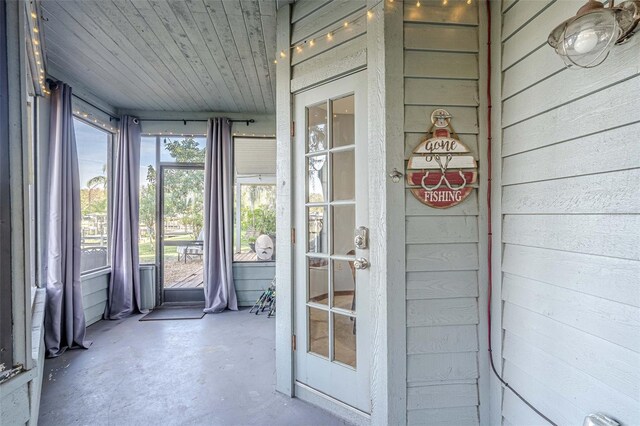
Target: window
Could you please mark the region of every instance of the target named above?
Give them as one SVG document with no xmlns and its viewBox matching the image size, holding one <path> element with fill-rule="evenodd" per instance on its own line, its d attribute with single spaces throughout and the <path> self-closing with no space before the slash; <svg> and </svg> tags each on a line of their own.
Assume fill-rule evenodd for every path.
<svg viewBox="0 0 640 426">
<path fill-rule="evenodd" d="M 86 272 L 108 266 L 109 232 L 109 190 L 110 172 L 111 134 L 75 118 L 74 123 L 79 169 L 80 184 L 81 224 L 81 272 Z"/>
<path fill-rule="evenodd" d="M 238 262 L 257 261 L 275 261 L 276 219 L 276 192 L 275 179 L 276 157 L 275 140 L 271 139 L 243 138 L 235 138 L 235 180 L 234 203 L 234 261 Z"/>
</svg>

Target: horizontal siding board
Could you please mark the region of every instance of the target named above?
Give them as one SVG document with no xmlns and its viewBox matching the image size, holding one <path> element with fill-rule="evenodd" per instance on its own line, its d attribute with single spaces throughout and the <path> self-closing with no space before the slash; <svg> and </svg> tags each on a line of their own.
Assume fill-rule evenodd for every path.
<svg viewBox="0 0 640 426">
<path fill-rule="evenodd" d="M 474 406 L 469 407 L 459 407 L 431 409 L 409 410 L 407 414 L 407 424 L 411 426 L 424 425 L 447 426 L 474 426 L 479 424 L 478 408 Z"/>
<path fill-rule="evenodd" d="M 239 291 L 236 293 L 238 302 L 240 306 L 253 306 L 263 292 L 261 291 Z"/>
<path fill-rule="evenodd" d="M 405 133 L 405 159 L 408 159 L 411 155 L 416 147 L 427 137 L 427 122 L 430 123 L 430 118 L 425 117 L 422 123 L 424 127 L 420 131 L 408 132 Z M 474 157 L 478 158 L 478 135 L 473 133 L 471 134 L 465 134 L 460 132 L 456 125 L 457 136 L 459 140 L 466 145 L 469 150 L 474 154 Z M 431 112 L 437 108 L 435 106 L 430 108 L 430 109 L 429 116 L 430 117 Z M 429 109 L 427 109 L 422 111 L 426 113 Z M 447 108 L 448 111 L 451 111 L 451 108 Z M 476 129 L 470 125 L 468 127 Z"/>
<path fill-rule="evenodd" d="M 477 270 L 479 265 L 478 260 L 478 244 L 408 244 L 406 250 L 406 270 L 410 272 Z"/>
<path fill-rule="evenodd" d="M 478 376 L 478 369 L 477 356 L 476 352 L 459 352 L 457 353 L 444 353 L 430 354 L 408 355 L 407 366 L 407 374 L 408 382 L 433 381 L 464 380 L 467 379 L 476 379 Z"/>
<path fill-rule="evenodd" d="M 464 201 L 450 208 L 444 209 L 438 209 L 427 206 L 414 197 L 410 190 L 406 190 L 405 201 L 405 214 L 407 217 L 414 216 L 426 216 L 430 217 L 437 216 L 476 216 L 479 214 L 478 203 L 478 195 L 476 190 L 472 191 Z"/>
<path fill-rule="evenodd" d="M 580 138 L 510 156 L 503 159 L 502 173 L 502 184 L 507 185 L 536 181 L 546 179 L 552 179 L 593 174 L 635 168 L 640 168 L 640 145 L 637 141 L 637 136 L 640 132 L 640 122 Z M 594 182 L 599 176 L 593 176 Z"/>
<path fill-rule="evenodd" d="M 407 327 L 426 326 L 453 325 L 472 325 L 478 323 L 478 307 L 475 298 L 453 298 L 449 299 L 417 300 L 411 300 L 407 301 Z"/>
<path fill-rule="evenodd" d="M 417 243 L 466 243 L 478 241 L 478 230 L 477 217 L 473 216 L 414 216 L 406 218 L 406 241 L 408 244 Z"/>
<path fill-rule="evenodd" d="M 623 424 L 633 424 L 640 416 L 640 405 L 634 400 L 605 385 L 590 375 L 580 371 L 573 366 L 549 355 L 512 334 L 505 333 L 503 354 L 504 358 L 525 371 L 535 371 L 535 375 L 545 384 L 547 388 L 563 396 L 573 405 L 583 410 L 580 421 L 584 420 L 584 415 L 598 406 L 598 411 L 614 414 L 617 420 Z M 578 422 L 578 418 L 569 419 L 573 425 Z"/>
<path fill-rule="evenodd" d="M 477 3 L 468 4 L 465 2 L 457 2 L 444 6 L 441 0 L 423 0 L 418 7 L 416 3 L 404 2 L 404 22 L 414 22 L 444 24 L 461 25 L 478 25 L 478 10 Z"/>
<path fill-rule="evenodd" d="M 271 284 L 271 280 L 258 279 L 256 280 L 242 280 L 234 279 L 234 284 L 236 291 L 263 291 L 268 288 Z"/>
<path fill-rule="evenodd" d="M 478 276 L 477 271 L 446 271 L 442 272 L 408 272 L 406 275 L 406 297 L 408 300 L 413 299 L 431 299 L 461 297 L 476 297 L 478 294 Z"/>
<path fill-rule="evenodd" d="M 318 32 L 325 30 L 334 30 L 337 23 L 341 22 L 348 16 L 359 10 L 364 10 L 366 4 L 366 0 L 334 0 L 320 9 L 294 23 L 291 28 L 291 40 L 293 44 L 297 43 Z"/>
<path fill-rule="evenodd" d="M 603 383 L 640 402 L 640 353 L 635 352 L 553 320 L 547 317 L 511 304 L 505 304 L 503 322 L 505 330 L 552 356 L 597 379 Z"/>
<path fill-rule="evenodd" d="M 454 52 L 478 52 L 478 31 L 477 27 L 456 26 L 446 26 L 430 24 L 414 23 L 406 23 L 404 27 L 404 45 L 406 49 L 415 50 L 445 51 Z"/>
<path fill-rule="evenodd" d="M 103 289 L 96 292 L 87 295 L 83 295 L 83 306 L 85 309 L 96 305 L 106 303 L 108 297 L 107 294 L 107 289 Z"/>
<path fill-rule="evenodd" d="M 362 51 L 366 52 L 367 44 L 366 35 L 362 34 L 342 44 L 315 56 L 308 60 L 292 67 L 292 81 L 299 79 L 306 75 L 312 74 L 319 69 L 324 68 L 334 63 L 340 62 L 354 55 L 358 55 Z"/>
<path fill-rule="evenodd" d="M 420 327 L 409 327 L 407 330 L 407 352 L 409 355 L 416 354 L 441 353 L 464 352 L 476 352 L 478 349 L 477 325 L 462 325 L 460 326 L 442 326 Z"/>
<path fill-rule="evenodd" d="M 460 407 L 478 406 L 478 393 L 476 384 L 446 384 L 439 385 L 416 387 L 411 387 L 407 389 L 407 406 L 408 410 Z"/>
<path fill-rule="evenodd" d="M 264 265 L 258 263 L 246 266 L 238 263 L 234 263 L 233 268 L 234 280 L 255 280 L 259 279 L 264 280 L 272 280 L 275 276 L 275 264 L 271 263 Z"/>
<path fill-rule="evenodd" d="M 291 11 L 291 23 L 294 23 L 323 7 L 327 4 L 331 2 L 331 0 L 299 0 L 293 3 Z"/>
<path fill-rule="evenodd" d="M 478 84 L 476 80 L 459 80 L 437 79 L 413 78 L 405 78 L 404 91 L 405 89 L 405 105 L 439 105 L 443 107 L 454 106 L 478 106 L 479 101 Z"/>
<path fill-rule="evenodd" d="M 640 229 L 640 215 L 619 215 L 613 218 L 608 215 L 505 215 L 503 229 L 503 242 L 513 244 L 523 245 L 614 257 L 636 260 L 640 259 L 640 244 L 638 244 L 638 229 Z"/>
<path fill-rule="evenodd" d="M 405 105 L 405 132 L 414 133 L 425 133 L 431 125 L 430 122 L 431 113 L 440 106 L 437 103 L 431 106 L 423 106 Z M 473 107 L 448 107 L 447 110 L 453 117 L 452 124 L 457 133 L 478 134 L 478 123 L 477 108 Z"/>
<path fill-rule="evenodd" d="M 406 51 L 404 55 L 404 77 L 429 78 L 466 79 L 478 79 L 478 55 L 474 53 L 440 52 L 434 51 Z"/>
<path fill-rule="evenodd" d="M 606 89 L 606 94 L 600 91 L 561 106 L 550 111 L 504 129 L 503 136 L 502 156 L 508 156 L 565 141 L 600 132 L 640 121 L 635 112 L 640 108 L 640 99 L 637 95 L 640 84 L 640 77 L 635 77 Z M 616 108 L 612 108 L 610 103 L 601 101 L 604 95 L 608 99 L 615 99 Z"/>
<path fill-rule="evenodd" d="M 541 13 L 526 26 L 503 43 L 502 70 L 505 70 L 526 55 L 546 43 L 550 31 L 564 19 L 575 15 L 578 9 L 584 4 L 584 0 L 563 0 L 555 2 Z"/>
<path fill-rule="evenodd" d="M 609 300 L 640 307 L 640 292 L 638 286 L 638 279 L 640 275 L 640 262 L 631 260 L 621 259 L 524 246 L 512 245 L 505 245 L 504 252 L 502 270 L 507 273 L 524 277 Z"/>
<path fill-rule="evenodd" d="M 345 54 L 337 57 L 333 51 L 325 57 L 319 58 L 320 62 L 316 63 L 317 67 L 304 74 L 294 77 L 291 81 L 291 91 L 296 92 L 337 78 L 365 68 L 367 63 L 367 52 L 366 47 L 359 50 L 349 51 L 342 52 Z"/>
<path fill-rule="evenodd" d="M 94 323 L 99 321 L 104 313 L 106 305 L 106 300 L 105 303 L 92 306 L 84 309 L 85 315 L 85 320 L 88 326 Z"/>
<path fill-rule="evenodd" d="M 634 38 L 629 42 L 615 49 L 617 59 L 610 58 L 599 66 L 598 73 L 594 73 L 589 69 L 570 70 L 566 69 L 550 77 L 504 101 L 502 106 L 503 116 L 502 122 L 505 127 L 526 119 L 530 117 L 557 107 L 571 100 L 602 90 L 609 86 L 638 75 L 640 71 L 640 62 L 637 58 L 637 52 L 640 48 L 640 39 Z"/>
<path fill-rule="evenodd" d="M 362 12 L 358 12 L 350 16 L 345 19 L 351 22 L 347 28 L 341 28 L 341 30 L 332 35 L 331 39 L 327 39 L 327 33 L 325 32 L 314 34 L 307 39 L 303 43 L 298 45 L 302 49 L 293 48 L 291 51 L 291 65 L 294 66 L 301 64 L 321 54 L 332 50 L 341 45 L 366 34 L 367 30 L 367 20 L 362 17 Z M 313 46 L 311 46 L 311 40 L 313 40 Z"/>
<path fill-rule="evenodd" d="M 585 414 L 562 395 L 548 387 L 539 381 L 539 375 L 530 374 L 505 360 L 503 377 L 509 383 L 531 403 L 553 421 L 560 425 L 582 424 Z M 548 422 L 537 415 L 509 390 L 505 390 L 503 398 L 503 415 L 515 426 L 525 425 L 530 426 L 549 426 Z M 580 415 L 583 417 L 581 421 L 577 421 Z M 531 371 L 527 367 L 525 371 Z"/>
<path fill-rule="evenodd" d="M 543 1 L 539 0 L 533 1 L 529 0 L 525 0 L 517 3 L 504 14 L 502 20 L 502 41 L 513 35 L 518 30 L 523 27 L 536 16 L 545 8 L 553 2 L 551 1 Z"/>
<path fill-rule="evenodd" d="M 574 213 L 591 214 L 640 213 L 640 185 L 629 186 L 630 182 L 640 182 L 640 168 L 632 170 L 626 170 L 595 175 L 589 175 L 538 182 L 511 185 L 503 188 L 502 201 L 502 214 L 557 214 Z M 622 219 L 616 218 L 610 220 L 615 221 Z"/>
<path fill-rule="evenodd" d="M 561 58 L 549 46 L 545 44 L 517 63 L 503 73 L 502 92 L 502 99 L 509 99 L 508 98 L 564 69 L 565 65 Z"/>
<path fill-rule="evenodd" d="M 88 279 L 81 279 L 82 292 L 85 296 L 108 288 L 110 278 L 109 274 L 99 276 Z"/>
<path fill-rule="evenodd" d="M 640 326 L 640 309 L 635 307 L 576 292 L 536 281 L 504 273 L 502 298 L 506 302 L 511 303 L 572 327 L 634 351 L 640 352 L 640 341 L 638 333 Z"/>
</svg>

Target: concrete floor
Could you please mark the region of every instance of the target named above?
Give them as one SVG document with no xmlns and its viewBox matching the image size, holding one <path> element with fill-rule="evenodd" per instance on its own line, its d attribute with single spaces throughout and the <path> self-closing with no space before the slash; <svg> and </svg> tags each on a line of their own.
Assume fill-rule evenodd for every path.
<svg viewBox="0 0 640 426">
<path fill-rule="evenodd" d="M 275 321 L 264 314 L 258 316 L 242 311 L 210 314 L 199 320 L 148 321 L 139 323 L 139 316 L 117 321 L 101 321 L 88 328 L 88 338 L 94 342 L 90 349 L 70 351 L 57 358 L 46 361 L 39 421 L 39 425 L 325 425 L 345 425 L 344 421 L 314 406 L 297 399 L 291 399 L 275 392 Z"/>
</svg>

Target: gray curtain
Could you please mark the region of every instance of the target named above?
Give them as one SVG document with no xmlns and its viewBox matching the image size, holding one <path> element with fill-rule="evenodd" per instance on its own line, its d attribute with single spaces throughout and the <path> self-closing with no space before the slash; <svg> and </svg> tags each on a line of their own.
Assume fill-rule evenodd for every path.
<svg viewBox="0 0 640 426">
<path fill-rule="evenodd" d="M 218 313 L 226 309 L 237 310 L 237 299 L 234 285 L 232 265 L 233 257 L 232 235 L 233 231 L 233 142 L 231 132 L 231 124 L 227 118 L 208 119 L 207 144 L 205 164 L 204 249 L 204 284 L 205 304 L 204 313 Z"/>
<path fill-rule="evenodd" d="M 65 84 L 59 83 L 52 90 L 50 118 L 50 154 L 49 159 L 50 175 L 49 196 L 46 287 L 45 334 L 46 357 L 57 357 L 70 348 L 88 348 L 90 344 L 85 338 L 85 324 L 80 277 L 81 231 L 80 188 L 78 162 L 72 111 L 72 88 Z"/>
<path fill-rule="evenodd" d="M 104 319 L 120 319 L 137 312 L 142 312 L 140 290 L 139 259 L 138 235 L 139 223 L 139 176 L 141 132 L 139 119 L 125 115 L 121 117 L 115 153 L 111 218 L 111 271 L 107 304 L 104 315 Z"/>
</svg>

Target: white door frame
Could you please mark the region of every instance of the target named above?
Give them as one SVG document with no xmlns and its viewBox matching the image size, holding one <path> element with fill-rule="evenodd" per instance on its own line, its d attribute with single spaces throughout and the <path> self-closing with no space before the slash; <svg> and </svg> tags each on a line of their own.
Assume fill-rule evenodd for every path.
<svg viewBox="0 0 640 426">
<path fill-rule="evenodd" d="M 372 13 L 367 22 L 368 109 L 369 165 L 370 258 L 371 262 L 370 288 L 372 303 L 370 339 L 374 343 L 370 361 L 371 381 L 371 417 L 365 421 L 375 425 L 406 424 L 406 334 L 404 198 L 404 183 L 394 183 L 389 175 L 393 170 L 404 171 L 403 38 L 403 2 L 382 2 L 378 0 L 367 0 L 367 10 Z M 293 247 L 287 235 L 293 228 L 292 133 L 291 59 L 289 54 L 291 45 L 291 4 L 280 6 L 277 12 L 276 50 L 285 54 L 277 59 L 276 71 L 277 202 L 277 217 L 276 224 L 280 237 L 276 242 L 277 249 L 276 270 L 278 293 L 276 324 L 276 390 L 289 396 L 300 395 L 306 390 L 294 387 L 293 326 Z M 334 411 L 343 417 L 345 412 Z M 310 401 L 314 395 L 307 395 Z"/>
</svg>

